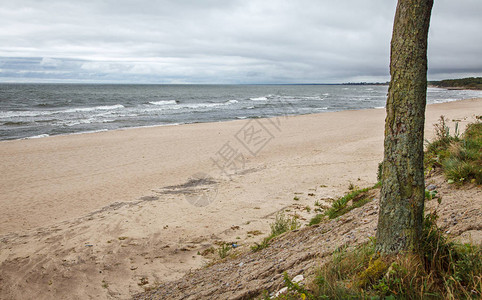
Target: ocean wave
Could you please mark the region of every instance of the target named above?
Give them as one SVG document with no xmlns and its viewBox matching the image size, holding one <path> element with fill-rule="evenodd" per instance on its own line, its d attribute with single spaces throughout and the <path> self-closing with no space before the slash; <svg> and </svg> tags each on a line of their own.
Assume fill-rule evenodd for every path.
<svg viewBox="0 0 482 300">
<path fill-rule="evenodd" d="M 116 110 L 121 109 L 126 107 L 120 104 L 115 105 L 110 105 L 90 107 L 80 108 L 82 107 L 54 111 L 50 110 L 40 111 L 0 111 L 0 118 L 7 118 L 28 117 L 35 117 L 53 115 L 57 114 L 70 113 L 82 112 L 103 111 Z"/>
<path fill-rule="evenodd" d="M 248 98 L 252 101 L 266 101 L 269 99 L 266 97 L 256 97 L 252 98 Z"/>
<path fill-rule="evenodd" d="M 155 105 L 174 105 L 178 103 L 176 100 L 162 100 L 158 101 L 154 101 L 148 103 L 150 104 Z"/>
<path fill-rule="evenodd" d="M 67 101 L 61 101 L 52 103 L 48 102 L 44 102 L 36 104 L 35 107 L 46 108 L 54 108 L 58 107 L 67 106 L 71 104 L 71 101 L 69 100 L 65 100 Z"/>
<path fill-rule="evenodd" d="M 30 124 L 30 122 L 16 121 L 8 121 L 1 124 L 4 126 L 17 126 L 26 125 Z"/>
<path fill-rule="evenodd" d="M 26 117 L 33 117 L 52 114 L 52 112 L 48 111 L 0 111 L 0 118 L 7 118 Z"/>
<path fill-rule="evenodd" d="M 85 119 L 83 119 L 65 120 L 59 121 L 55 123 L 54 124 L 58 126 L 65 126 L 70 127 L 83 124 L 103 123 L 111 123 L 116 121 L 116 119 L 101 119 L 93 117 Z"/>
<path fill-rule="evenodd" d="M 105 132 L 109 130 L 107 129 L 100 129 L 96 130 L 92 130 L 76 132 L 70 133 L 66 135 L 72 135 L 89 134 L 94 133 Z"/>
<path fill-rule="evenodd" d="M 35 139 L 47 137 L 51 136 L 48 134 L 39 134 L 41 135 L 37 135 L 24 138 L 27 139 Z"/>
<path fill-rule="evenodd" d="M 304 96 L 306 97 L 301 97 L 301 99 L 306 100 L 324 100 L 324 98 L 317 96 Z"/>
<path fill-rule="evenodd" d="M 226 105 L 226 103 L 190 103 L 188 104 L 180 104 L 179 106 L 182 108 L 188 108 L 193 109 L 202 108 L 206 108 L 217 107 Z"/>
<path fill-rule="evenodd" d="M 115 110 L 124 108 L 126 107 L 121 104 L 117 104 L 115 105 L 95 106 L 95 107 L 75 108 L 69 109 L 62 111 L 58 111 L 54 113 L 65 113 L 84 112 L 96 111 L 101 110 L 101 111 L 106 110 Z"/>
<path fill-rule="evenodd" d="M 142 107 L 141 112 L 147 113 L 151 112 L 160 111 L 179 110 L 184 109 L 188 109 L 190 110 L 211 108 L 220 107 L 226 106 L 234 104 L 239 102 L 236 100 L 229 100 L 225 102 L 203 103 L 182 103 L 174 104 L 173 101 L 170 105 L 164 104 L 152 106 L 147 106 Z"/>
</svg>

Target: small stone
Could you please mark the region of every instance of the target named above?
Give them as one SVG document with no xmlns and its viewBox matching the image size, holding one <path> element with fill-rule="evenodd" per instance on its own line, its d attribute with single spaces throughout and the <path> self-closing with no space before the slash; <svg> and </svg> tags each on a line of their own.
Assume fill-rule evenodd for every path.
<svg viewBox="0 0 482 300">
<path fill-rule="evenodd" d="M 281 295 L 282 294 L 286 293 L 288 289 L 289 288 L 285 287 L 281 289 L 274 295 L 274 299 L 275 298 Z"/>
<path fill-rule="evenodd" d="M 304 278 L 304 276 L 300 274 L 300 275 L 295 276 L 292 280 L 292 282 L 298 283 L 299 282 L 303 280 Z"/>
<path fill-rule="evenodd" d="M 436 189 L 438 187 L 434 184 L 429 184 L 431 185 L 426 186 L 426 189 L 430 191 L 432 191 Z"/>
<path fill-rule="evenodd" d="M 242 267 L 244 264 L 244 262 L 241 262 L 237 265 L 240 267 Z"/>
</svg>

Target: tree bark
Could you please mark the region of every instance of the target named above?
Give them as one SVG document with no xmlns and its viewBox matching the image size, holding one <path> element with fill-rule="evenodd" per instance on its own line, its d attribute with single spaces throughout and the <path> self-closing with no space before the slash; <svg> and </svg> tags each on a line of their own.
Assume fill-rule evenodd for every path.
<svg viewBox="0 0 482 300">
<path fill-rule="evenodd" d="M 419 240 L 422 229 L 425 189 L 423 163 L 423 137 L 426 101 L 427 77 L 427 39 L 433 0 L 399 0 L 397 6 L 395 17 L 391 44 L 390 65 L 391 80 L 389 87 L 386 108 L 384 151 L 384 159 L 382 167 L 382 184 L 377 236 L 377 250 L 383 253 L 397 253 L 404 250 L 415 251 L 419 249 Z"/>
</svg>

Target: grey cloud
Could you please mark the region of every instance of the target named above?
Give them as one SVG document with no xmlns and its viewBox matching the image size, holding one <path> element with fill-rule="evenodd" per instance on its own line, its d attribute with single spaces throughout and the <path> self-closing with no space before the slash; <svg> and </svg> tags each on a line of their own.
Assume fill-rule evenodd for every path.
<svg viewBox="0 0 482 300">
<path fill-rule="evenodd" d="M 396 0 L 379 0 L 361 1 L 272 0 L 258 1 L 252 0 L 236 1 L 215 0 L 137 1 L 38 1 L 19 0 L 6 2 L 0 10 L 0 81 L 23 79 L 49 81 L 91 81 L 164 83 L 177 82 L 210 83 L 338 82 L 360 80 L 388 81 L 389 45 Z M 471 0 L 454 1 L 440 0 L 435 3 L 429 41 L 429 75 L 437 79 L 441 76 L 457 77 L 463 74 L 481 74 L 482 64 L 478 56 L 482 43 L 478 29 L 482 27 L 482 22 L 476 12 L 481 12 L 482 2 Z"/>
</svg>

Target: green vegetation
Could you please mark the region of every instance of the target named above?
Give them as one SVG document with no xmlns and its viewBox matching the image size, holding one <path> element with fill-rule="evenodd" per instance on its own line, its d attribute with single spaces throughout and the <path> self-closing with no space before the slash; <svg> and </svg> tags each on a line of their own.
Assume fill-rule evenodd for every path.
<svg viewBox="0 0 482 300">
<path fill-rule="evenodd" d="M 425 170 L 429 173 L 436 168 L 442 168 L 447 179 L 451 183 L 462 184 L 468 182 L 475 182 L 482 185 L 482 123 L 478 122 L 468 124 L 464 133 L 461 137 L 459 133 L 457 125 L 453 135 L 451 135 L 445 116 L 441 116 L 438 123 L 434 125 L 435 127 L 435 140 L 428 144 L 424 160 Z"/>
<path fill-rule="evenodd" d="M 439 193 L 435 190 L 433 191 L 425 190 L 425 199 L 429 201 L 437 197 L 437 193 Z M 439 199 L 440 201 L 440 198 Z"/>
<path fill-rule="evenodd" d="M 373 238 L 367 243 L 352 248 L 344 247 L 335 250 L 330 261 L 319 268 L 311 282 L 304 286 L 291 281 L 286 273 L 284 279 L 288 291 L 276 299 L 482 299 L 482 249 L 481 245 L 462 244 L 450 241 L 436 225 L 437 216 L 435 212 L 424 217 L 420 254 L 406 252 L 395 255 L 380 255 L 375 248 L 375 242 Z M 446 118 L 442 116 L 435 126 L 435 139 L 428 144 L 424 159 L 426 172 L 430 173 L 436 168 L 442 169 L 448 181 L 460 184 L 470 182 L 482 184 L 482 123 L 478 121 L 467 125 L 465 132 L 461 135 L 456 124 L 454 133 L 450 132 Z M 350 192 L 333 202 L 332 207 L 322 214 L 318 214 L 310 221 L 310 225 L 318 224 L 326 218 L 331 219 L 338 217 L 353 209 L 370 201 L 369 191 L 382 185 L 379 183 L 371 188 L 359 189 L 352 184 L 349 185 Z M 437 192 L 425 190 L 425 198 L 429 200 L 438 197 Z M 380 179 L 382 167 L 380 163 L 378 175 Z"/>
<path fill-rule="evenodd" d="M 231 245 L 224 243 L 218 249 L 218 253 L 220 258 L 223 259 L 227 257 L 229 252 L 232 248 Z"/>
<path fill-rule="evenodd" d="M 302 225 L 298 222 L 298 218 L 295 216 L 291 217 L 285 216 L 283 212 L 276 214 L 275 222 L 270 225 L 271 229 L 271 234 L 263 240 L 261 244 L 256 243 L 256 245 L 252 246 L 251 249 L 254 252 L 258 251 L 265 248 L 269 246 L 269 242 L 274 238 L 286 232 L 297 229 Z"/>
<path fill-rule="evenodd" d="M 322 221 L 324 216 L 328 216 L 329 219 L 333 219 L 347 213 L 355 208 L 360 207 L 373 200 L 370 196 L 368 192 L 376 188 L 380 187 L 380 183 L 378 183 L 372 187 L 361 189 L 355 189 L 350 192 L 344 196 L 338 199 L 333 202 L 332 207 L 327 210 L 322 214 L 318 214 L 310 220 L 309 225 L 313 225 L 318 224 Z M 347 205 L 351 202 L 351 205 Z"/>
<path fill-rule="evenodd" d="M 324 218 L 325 215 L 323 214 L 318 214 L 314 216 L 310 221 L 308 225 L 310 226 L 318 224 L 322 222 Z"/>
<path fill-rule="evenodd" d="M 368 243 L 363 244 L 351 249 L 346 247 L 338 248 L 332 255 L 332 259 L 317 270 L 311 283 L 304 287 L 294 283 L 285 274 L 285 282 L 289 292 L 277 298 L 280 299 L 480 299 L 482 295 L 482 247 L 468 244 L 459 244 L 448 240 L 436 225 L 437 214 L 428 214 L 425 218 L 423 226 L 422 245 L 422 255 L 416 255 L 412 253 L 405 253 L 394 256 L 381 256 L 375 250 L 375 240 L 371 239 Z"/>
<path fill-rule="evenodd" d="M 102 280 L 102 287 L 106 289 L 110 286 L 109 285 L 105 280 Z"/>
<path fill-rule="evenodd" d="M 449 88 L 471 89 L 475 89 L 478 90 L 482 89 L 482 77 L 469 77 L 471 78 L 454 79 L 450 79 L 439 81 L 433 81 L 429 82 L 429 83 L 438 87 Z"/>
<path fill-rule="evenodd" d="M 262 233 L 262 232 L 258 230 L 254 230 L 252 231 L 248 231 L 247 234 L 257 236 L 257 235 L 261 235 Z"/>
</svg>

